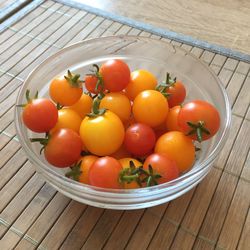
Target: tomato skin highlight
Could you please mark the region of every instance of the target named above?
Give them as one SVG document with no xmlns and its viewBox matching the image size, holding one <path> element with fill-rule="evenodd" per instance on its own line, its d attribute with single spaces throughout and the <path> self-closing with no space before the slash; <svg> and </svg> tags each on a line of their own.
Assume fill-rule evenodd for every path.
<svg viewBox="0 0 250 250">
<path fill-rule="evenodd" d="M 138 94 L 134 101 L 132 109 L 132 111 L 136 121 L 140 123 L 144 123 L 150 126 L 151 127 L 156 127 L 160 125 L 166 121 L 167 115 L 169 111 L 168 103 L 165 97 L 159 92 L 155 90 L 145 90 Z"/>
<path fill-rule="evenodd" d="M 204 123 L 204 127 L 210 132 L 210 134 L 202 133 L 202 140 L 206 140 L 210 138 L 214 135 L 216 134 L 220 127 L 220 117 L 219 113 L 215 107 L 209 103 L 205 101 L 201 100 L 195 100 L 185 104 L 181 109 L 178 116 L 178 123 L 181 128 L 185 134 L 187 134 L 193 129 L 188 125 L 188 121 L 194 124 L 198 124 L 200 121 Z M 194 140 L 198 140 L 196 133 L 193 134 L 188 136 Z"/>
<path fill-rule="evenodd" d="M 131 74 L 131 78 L 129 83 L 125 90 L 125 92 L 129 99 L 133 101 L 139 93 L 145 90 L 153 90 L 155 89 L 157 84 L 157 80 L 155 76 L 150 72 L 146 70 L 142 69 L 138 69 L 140 70 L 133 71 Z"/>
<path fill-rule="evenodd" d="M 186 91 L 185 87 L 182 82 L 177 80 L 172 87 L 171 85 L 166 92 L 169 94 L 168 99 L 168 103 L 170 108 L 171 108 L 178 105 L 182 104 L 185 99 L 186 95 Z"/>
<path fill-rule="evenodd" d="M 127 129 L 125 133 L 124 146 L 125 144 L 126 149 L 134 155 L 137 156 L 143 156 L 150 152 L 154 147 L 156 141 L 156 137 L 153 129 L 149 126 L 145 124 L 140 123 L 136 123 L 127 128 Z"/>
<path fill-rule="evenodd" d="M 113 157 L 105 156 L 107 157 L 102 157 L 96 160 L 91 166 L 89 170 L 89 181 L 90 185 L 97 186 L 95 187 L 108 188 L 119 189 L 121 188 L 121 184 L 119 182 L 119 176 L 121 169 L 122 171 L 122 166 L 120 162 L 114 158 Z"/>
<path fill-rule="evenodd" d="M 154 153 L 154 154 L 149 155 L 146 159 L 143 165 L 143 167 L 146 171 L 148 170 L 148 166 L 151 165 L 155 173 L 160 174 L 161 176 L 158 180 L 158 184 L 164 183 L 176 179 L 179 175 L 179 170 L 177 165 L 175 161 L 171 160 L 167 155 Z"/>
<path fill-rule="evenodd" d="M 53 133 L 49 139 L 48 144 L 45 146 L 44 151 L 44 155 L 47 161 L 54 166 L 61 168 L 67 167 L 72 165 L 79 160 L 80 156 L 81 156 L 82 142 L 80 136 L 74 131 L 70 129 L 59 129 Z"/>
<path fill-rule="evenodd" d="M 82 122 L 80 128 L 80 135 L 83 142 L 87 150 L 93 154 L 100 156 L 104 156 L 113 154 L 119 149 L 123 142 L 125 133 L 123 124 L 117 115 L 110 111 L 106 111 L 104 114 L 93 118 L 86 116 Z"/>
<path fill-rule="evenodd" d="M 195 147 L 192 142 L 192 140 L 183 133 L 178 131 L 172 131 L 164 134 L 157 140 L 155 147 L 155 153 L 165 154 L 171 159 L 175 161 L 178 167 L 180 172 L 183 172 L 191 168 L 195 160 Z"/>
<path fill-rule="evenodd" d="M 42 98 L 38 98 L 40 99 L 34 99 L 29 103 L 25 106 L 22 114 L 22 118 L 25 125 L 28 128 L 34 132 L 40 133 L 44 133 L 49 131 L 50 129 L 54 127 L 58 119 L 58 111 L 54 104 L 48 99 Z"/>
<path fill-rule="evenodd" d="M 130 70 L 128 66 L 124 61 L 117 59 L 111 59 L 101 65 L 99 72 L 102 77 L 104 85 L 104 88 L 110 91 L 111 92 L 117 92 L 121 91 L 129 84 L 130 78 Z"/>
</svg>

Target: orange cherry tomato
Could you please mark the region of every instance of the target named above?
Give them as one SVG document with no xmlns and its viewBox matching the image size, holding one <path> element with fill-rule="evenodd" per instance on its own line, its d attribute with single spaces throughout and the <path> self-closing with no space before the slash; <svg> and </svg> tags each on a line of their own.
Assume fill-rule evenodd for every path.
<svg viewBox="0 0 250 250">
<path fill-rule="evenodd" d="M 81 97 L 74 105 L 69 107 L 71 109 L 75 111 L 79 114 L 82 119 L 84 118 L 86 114 L 91 112 L 91 110 L 93 102 L 92 98 L 90 96 L 83 93 Z"/>
<path fill-rule="evenodd" d="M 75 165 L 71 166 L 71 170 L 65 174 L 65 176 L 77 181 L 85 184 L 89 184 L 89 169 L 94 162 L 98 159 L 98 157 L 93 155 L 88 155 L 81 157 L 77 163 Z"/>
<path fill-rule="evenodd" d="M 169 109 L 168 107 L 168 103 L 165 97 L 159 92 L 155 90 L 145 90 L 138 94 L 134 101 L 132 110 L 136 121 L 142 123 L 144 123 L 152 127 L 156 127 L 162 124 L 166 120 Z"/>
<path fill-rule="evenodd" d="M 105 108 L 111 111 L 117 115 L 121 120 L 123 122 L 128 121 L 130 117 L 131 113 L 131 106 L 130 101 L 123 93 L 117 92 L 113 92 L 115 93 L 110 93 L 106 94 L 104 98 L 101 100 L 100 104 L 100 108 Z"/>
<path fill-rule="evenodd" d="M 82 94 L 82 84 L 81 84 L 79 79 L 80 75 L 77 74 L 75 75 L 68 71 L 68 75 L 63 77 L 54 78 L 51 82 L 49 88 L 49 93 L 52 100 L 56 103 L 58 103 L 63 106 L 70 106 L 76 103 L 80 98 Z"/>
<path fill-rule="evenodd" d="M 182 130 L 178 123 L 178 117 L 181 107 L 182 106 L 176 106 L 172 107 L 169 111 L 166 122 L 166 126 L 168 131 L 182 131 Z"/>
<path fill-rule="evenodd" d="M 130 100 L 134 100 L 137 95 L 141 92 L 145 90 L 155 89 L 157 84 L 157 80 L 155 76 L 153 74 L 146 70 L 140 69 L 141 70 L 137 70 L 131 73 L 130 82 L 126 88 L 125 91 L 126 94 Z"/>
<path fill-rule="evenodd" d="M 55 126 L 50 132 L 51 133 L 61 128 L 68 128 L 73 130 L 79 134 L 79 131 L 82 120 L 78 113 L 77 113 L 73 110 L 69 108 L 63 108 L 58 111 L 58 120 Z"/>
<path fill-rule="evenodd" d="M 88 178 L 89 173 L 89 169 L 94 162 L 98 159 L 98 157 L 93 155 L 88 155 L 83 157 L 78 161 L 81 161 L 80 169 L 81 173 L 79 177 L 79 182 L 87 184 L 89 184 L 89 176 Z"/>
<path fill-rule="evenodd" d="M 166 154 L 168 157 L 176 162 L 178 167 L 180 171 L 181 172 L 185 171 L 191 168 L 195 160 L 195 147 L 193 144 L 192 140 L 183 133 L 178 131 L 172 131 L 164 134 L 157 140 L 155 147 L 155 152 L 157 153 Z"/>
<path fill-rule="evenodd" d="M 132 178 L 131 177 L 132 174 L 131 173 L 132 169 L 130 165 L 131 164 L 130 162 L 132 161 L 134 165 L 135 168 L 137 168 L 143 165 L 142 163 L 135 159 L 131 158 L 123 158 L 118 161 L 122 164 L 123 169 L 120 175 L 120 179 L 122 183 L 123 187 L 123 188 L 127 189 L 131 189 L 140 188 L 140 186 L 136 181 L 136 176 L 134 179 Z"/>
</svg>

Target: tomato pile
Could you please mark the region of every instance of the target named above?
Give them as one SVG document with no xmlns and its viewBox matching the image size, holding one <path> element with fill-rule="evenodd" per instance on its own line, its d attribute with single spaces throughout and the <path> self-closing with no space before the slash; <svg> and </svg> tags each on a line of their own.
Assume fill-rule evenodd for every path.
<svg viewBox="0 0 250 250">
<path fill-rule="evenodd" d="M 65 76 L 53 78 L 49 86 L 49 92 L 50 98 L 39 98 L 37 92 L 31 99 L 29 89 L 26 93 L 27 103 L 18 106 L 23 106 L 22 119 L 26 127 L 35 133 L 42 133 L 46 136 L 30 139 L 31 142 L 39 142 L 41 146 L 41 152 L 49 163 L 58 168 L 71 167 L 66 176 L 77 181 L 94 186 L 106 188 L 122 188 L 129 189 L 146 187 L 161 184 L 175 179 L 181 174 L 189 170 L 194 165 L 196 149 L 194 142 L 201 142 L 210 138 L 217 132 L 220 126 L 220 117 L 216 108 L 208 102 L 201 100 L 196 100 L 185 102 L 186 88 L 180 80 L 173 78 L 167 72 L 164 82 L 159 82 L 153 74 L 147 70 L 141 69 L 131 72 L 129 67 L 123 60 L 113 59 L 105 62 L 100 66 L 94 64 L 92 70 L 82 78 L 78 75 L 68 71 Z M 84 88 L 88 92 L 83 92 Z"/>
</svg>

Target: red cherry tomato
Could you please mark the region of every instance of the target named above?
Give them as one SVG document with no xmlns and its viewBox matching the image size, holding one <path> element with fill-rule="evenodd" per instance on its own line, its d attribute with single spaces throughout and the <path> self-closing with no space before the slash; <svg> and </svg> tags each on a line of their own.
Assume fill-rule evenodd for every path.
<svg viewBox="0 0 250 250">
<path fill-rule="evenodd" d="M 177 80 L 175 83 L 170 86 L 166 92 L 169 94 L 168 99 L 168 103 L 170 108 L 171 108 L 178 105 L 182 104 L 186 96 L 186 91 L 185 87 L 182 82 Z"/>
<path fill-rule="evenodd" d="M 97 85 L 98 81 L 98 77 L 94 75 L 86 75 L 84 80 L 86 89 L 91 93 L 96 94 L 100 93 L 102 89 L 102 87 L 100 84 L 98 87 Z M 97 87 L 97 88 L 96 90 L 96 85 Z"/>
<path fill-rule="evenodd" d="M 54 127 L 57 122 L 58 116 L 58 111 L 53 102 L 48 99 L 40 98 L 38 99 L 34 99 L 29 102 L 28 103 L 24 108 L 22 115 L 22 118 L 24 123 L 26 127 L 35 132 L 39 133 L 43 133 L 47 132 Z"/>
<path fill-rule="evenodd" d="M 121 188 L 121 184 L 119 182 L 119 175 L 122 169 L 122 165 L 119 161 L 112 157 L 106 156 L 107 157 L 102 157 L 96 160 L 91 166 L 89 170 L 89 181 L 90 185 L 91 185 L 104 188 L 110 188 L 117 189 Z"/>
<path fill-rule="evenodd" d="M 102 77 L 105 89 L 109 90 L 111 92 L 117 92 L 121 91 L 129 84 L 130 80 L 130 70 L 128 66 L 124 61 L 116 59 L 111 59 L 101 65 L 99 72 Z"/>
<path fill-rule="evenodd" d="M 199 100 L 194 100 L 184 105 L 181 109 L 178 116 L 178 123 L 184 132 L 186 134 L 193 139 L 199 141 L 206 140 L 210 138 L 219 130 L 220 124 L 220 117 L 219 113 L 215 107 L 209 103 L 205 101 Z"/>
<path fill-rule="evenodd" d="M 159 184 L 167 182 L 177 178 L 179 175 L 179 170 L 175 161 L 172 160 L 165 155 L 163 154 L 155 153 L 150 155 L 146 158 L 146 159 L 143 166 L 143 169 L 150 172 L 149 169 L 149 164 L 152 168 L 153 172 L 153 176 L 151 176 L 151 183 L 152 184 L 148 183 L 148 186 L 156 184 L 156 183 Z M 162 177 L 157 178 L 156 177 L 155 179 L 156 175 L 160 175 Z"/>
<path fill-rule="evenodd" d="M 74 131 L 70 129 L 59 129 L 52 134 L 48 140 L 47 145 L 45 145 L 44 152 L 45 157 L 48 162 L 53 165 L 57 167 L 62 168 L 70 166 L 76 162 L 78 161 L 81 156 L 82 142 L 80 136 Z"/>
<path fill-rule="evenodd" d="M 128 127 L 125 133 L 124 146 L 125 144 L 126 149 L 134 155 L 137 156 L 143 156 L 150 152 L 154 147 L 156 141 L 156 137 L 153 129 L 149 126 L 145 124 L 139 123 L 135 123 Z"/>
</svg>

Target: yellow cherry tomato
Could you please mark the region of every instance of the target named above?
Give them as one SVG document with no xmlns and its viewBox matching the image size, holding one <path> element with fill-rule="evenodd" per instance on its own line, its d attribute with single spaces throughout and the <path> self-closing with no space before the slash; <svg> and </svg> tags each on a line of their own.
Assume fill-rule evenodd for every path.
<svg viewBox="0 0 250 250">
<path fill-rule="evenodd" d="M 111 111 L 107 110 L 103 115 L 99 115 L 95 117 L 90 117 L 86 116 L 82 122 L 80 128 L 80 135 L 84 145 L 88 151 L 96 155 L 101 156 L 105 156 L 110 155 L 115 152 L 119 149 L 123 142 L 125 133 L 123 124 L 118 116 Z"/>
<path fill-rule="evenodd" d="M 130 100 L 134 100 L 137 95 L 144 90 L 155 89 L 155 88 L 157 84 L 157 80 L 155 76 L 153 74 L 146 70 L 141 69 L 133 72 L 131 74 L 130 82 L 126 88 L 125 91 L 126 94 Z"/>
<path fill-rule="evenodd" d="M 55 126 L 50 132 L 52 133 L 58 129 L 63 128 L 69 128 L 73 130 L 78 133 L 79 133 L 79 130 L 82 120 L 78 113 L 77 114 L 74 110 L 67 108 L 63 108 L 58 111 L 58 120 Z"/>
<path fill-rule="evenodd" d="M 178 131 L 172 131 L 164 134 L 157 140 L 155 147 L 155 152 L 158 153 L 162 153 L 167 155 L 168 157 L 176 162 L 180 172 L 186 171 L 187 170 L 191 168 L 195 160 L 195 147 L 192 142 L 192 140 L 183 133 Z"/>
<path fill-rule="evenodd" d="M 93 103 L 93 99 L 88 95 L 84 93 L 83 93 L 81 97 L 74 105 L 70 106 L 70 110 L 71 109 L 75 111 L 80 115 L 82 119 L 84 118 L 86 114 L 91 112 L 92 105 Z"/>
<path fill-rule="evenodd" d="M 112 92 L 114 93 L 109 93 L 105 95 L 105 97 L 101 100 L 100 104 L 100 108 L 105 108 L 111 111 L 117 115 L 121 120 L 123 122 L 128 121 L 130 117 L 131 113 L 131 106 L 130 101 L 123 93 L 117 92 Z"/>
<path fill-rule="evenodd" d="M 142 163 L 137 160 L 133 158 L 123 158 L 118 161 L 122 164 L 123 170 L 124 177 L 120 177 L 123 178 L 125 178 L 129 176 L 131 171 L 130 164 L 130 162 L 131 160 L 134 164 L 136 169 L 137 168 L 143 165 Z M 131 189 L 140 188 L 139 184 L 134 180 L 130 182 L 129 181 L 125 181 L 125 180 L 126 179 L 122 180 L 123 186 L 123 188 L 127 189 Z"/>
<path fill-rule="evenodd" d="M 144 123 L 152 127 L 156 127 L 162 124 L 166 120 L 169 109 L 168 107 L 168 103 L 165 97 L 159 92 L 155 90 L 145 90 L 138 94 L 134 101 L 132 111 L 133 109 L 133 114 L 137 122 Z"/>
<path fill-rule="evenodd" d="M 58 103 L 63 106 L 70 106 L 76 103 L 80 98 L 82 94 L 82 85 L 79 79 L 80 75 L 76 74 L 76 75 L 71 73 L 69 70 L 67 76 L 54 78 L 51 82 L 49 88 L 49 93 L 52 100 L 56 103 Z"/>
</svg>

